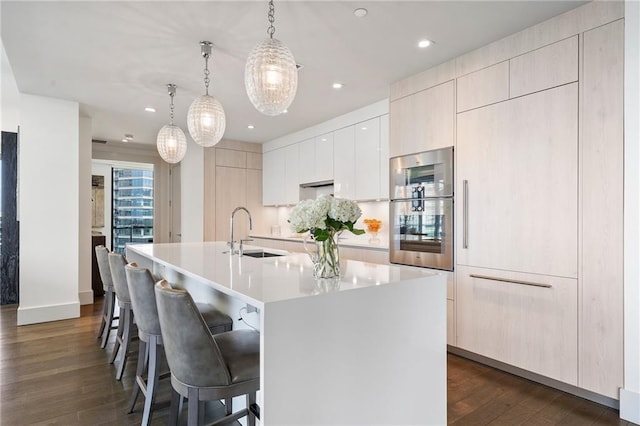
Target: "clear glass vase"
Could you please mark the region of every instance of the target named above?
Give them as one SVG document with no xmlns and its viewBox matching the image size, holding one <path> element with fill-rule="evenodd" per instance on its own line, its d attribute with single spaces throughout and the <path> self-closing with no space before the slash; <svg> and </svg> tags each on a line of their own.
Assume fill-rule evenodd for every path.
<svg viewBox="0 0 640 426">
<path fill-rule="evenodd" d="M 335 234 L 324 241 L 315 241 L 314 239 L 311 245 L 305 239 L 305 249 L 310 255 L 313 265 L 313 274 L 316 279 L 333 278 L 340 277 L 340 264 L 339 251 L 337 241 L 338 235 Z"/>
</svg>

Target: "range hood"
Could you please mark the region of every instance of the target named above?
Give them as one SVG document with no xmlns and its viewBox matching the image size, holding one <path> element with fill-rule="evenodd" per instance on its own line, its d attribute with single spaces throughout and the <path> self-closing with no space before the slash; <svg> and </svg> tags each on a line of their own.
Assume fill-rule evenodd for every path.
<svg viewBox="0 0 640 426">
<path fill-rule="evenodd" d="M 301 183 L 300 186 L 302 188 L 319 188 L 324 187 L 333 186 L 333 180 L 328 180 L 324 181 L 306 183 Z"/>
</svg>

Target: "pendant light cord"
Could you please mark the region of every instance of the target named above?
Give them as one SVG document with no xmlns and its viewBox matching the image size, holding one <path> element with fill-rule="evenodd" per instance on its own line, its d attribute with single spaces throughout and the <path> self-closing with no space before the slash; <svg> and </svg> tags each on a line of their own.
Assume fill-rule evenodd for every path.
<svg viewBox="0 0 640 426">
<path fill-rule="evenodd" d="M 173 125 L 174 119 L 174 100 L 175 92 L 171 92 L 170 95 L 170 125 Z"/>
<path fill-rule="evenodd" d="M 275 9 L 273 0 L 270 0 L 269 3 L 268 22 L 269 20 L 270 25 L 267 30 L 267 33 L 272 40 L 275 32 L 275 27 L 273 24 L 275 19 L 274 17 L 275 13 Z"/>
</svg>

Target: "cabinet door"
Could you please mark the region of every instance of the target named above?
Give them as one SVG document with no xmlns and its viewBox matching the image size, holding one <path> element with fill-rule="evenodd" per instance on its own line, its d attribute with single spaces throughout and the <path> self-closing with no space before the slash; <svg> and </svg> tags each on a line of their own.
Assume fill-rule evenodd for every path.
<svg viewBox="0 0 640 426">
<path fill-rule="evenodd" d="M 315 182 L 334 180 L 334 136 L 333 132 L 317 137 L 315 140 Z"/>
<path fill-rule="evenodd" d="M 389 198 L 390 179 L 389 178 L 389 115 L 387 114 L 380 117 L 380 183 L 380 187 L 379 191 L 381 199 L 385 200 Z"/>
<path fill-rule="evenodd" d="M 296 204 L 299 200 L 299 172 L 301 168 L 299 165 L 299 144 L 293 144 L 284 148 L 285 164 L 284 197 L 285 204 Z"/>
<path fill-rule="evenodd" d="M 334 159 L 334 195 L 339 198 L 355 199 L 355 169 L 354 165 L 356 160 L 355 155 L 355 126 L 350 126 L 334 132 L 334 142 L 336 147 Z"/>
<path fill-rule="evenodd" d="M 581 278 L 582 312 L 580 328 L 581 333 L 580 386 L 589 390 L 618 399 L 619 388 L 623 385 L 623 346 L 624 336 L 623 311 L 624 205 L 624 34 L 624 24 L 621 20 L 584 32 L 583 83 L 582 192 L 582 273 Z"/>
<path fill-rule="evenodd" d="M 380 118 L 375 118 L 355 125 L 355 200 L 374 200 L 380 198 L 380 176 L 381 172 L 380 167 Z"/>
<path fill-rule="evenodd" d="M 410 154 L 454 145 L 454 84 L 453 80 L 395 101 L 390 103 L 390 157 Z"/>
<path fill-rule="evenodd" d="M 565 278 L 491 270 L 459 266 L 456 271 L 456 319 L 457 347 L 573 385 L 577 385 L 577 280 Z"/>
<path fill-rule="evenodd" d="M 578 101 L 577 82 L 527 96 L 458 114 L 456 206 L 457 234 L 457 264 L 576 278 L 577 274 L 577 219 Z"/>
<path fill-rule="evenodd" d="M 247 196 L 247 170 L 243 169 L 230 167 L 216 166 L 216 212 L 215 216 L 216 230 L 215 234 L 218 241 L 230 241 L 230 218 L 233 210 L 239 206 L 246 206 Z M 236 217 L 234 228 L 234 238 L 237 242 L 242 238 L 247 238 L 249 233 L 249 222 L 244 218 L 239 220 Z"/>
<path fill-rule="evenodd" d="M 315 171 L 316 154 L 315 153 L 315 139 L 308 139 L 297 144 L 299 148 L 299 180 L 302 184 L 316 182 Z"/>
<path fill-rule="evenodd" d="M 285 198 L 285 156 L 283 148 L 263 153 L 263 205 L 277 205 L 284 204 Z"/>
</svg>

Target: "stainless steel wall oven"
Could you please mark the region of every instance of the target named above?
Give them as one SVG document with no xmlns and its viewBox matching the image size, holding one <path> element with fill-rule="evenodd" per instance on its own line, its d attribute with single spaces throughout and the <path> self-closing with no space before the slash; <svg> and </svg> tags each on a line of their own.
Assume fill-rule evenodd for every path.
<svg viewBox="0 0 640 426">
<path fill-rule="evenodd" d="M 449 147 L 422 153 L 390 158 L 390 218 L 392 227 L 390 234 L 390 261 L 394 263 L 448 270 L 453 270 L 453 210 L 454 197 L 453 160 L 453 147 Z"/>
</svg>

